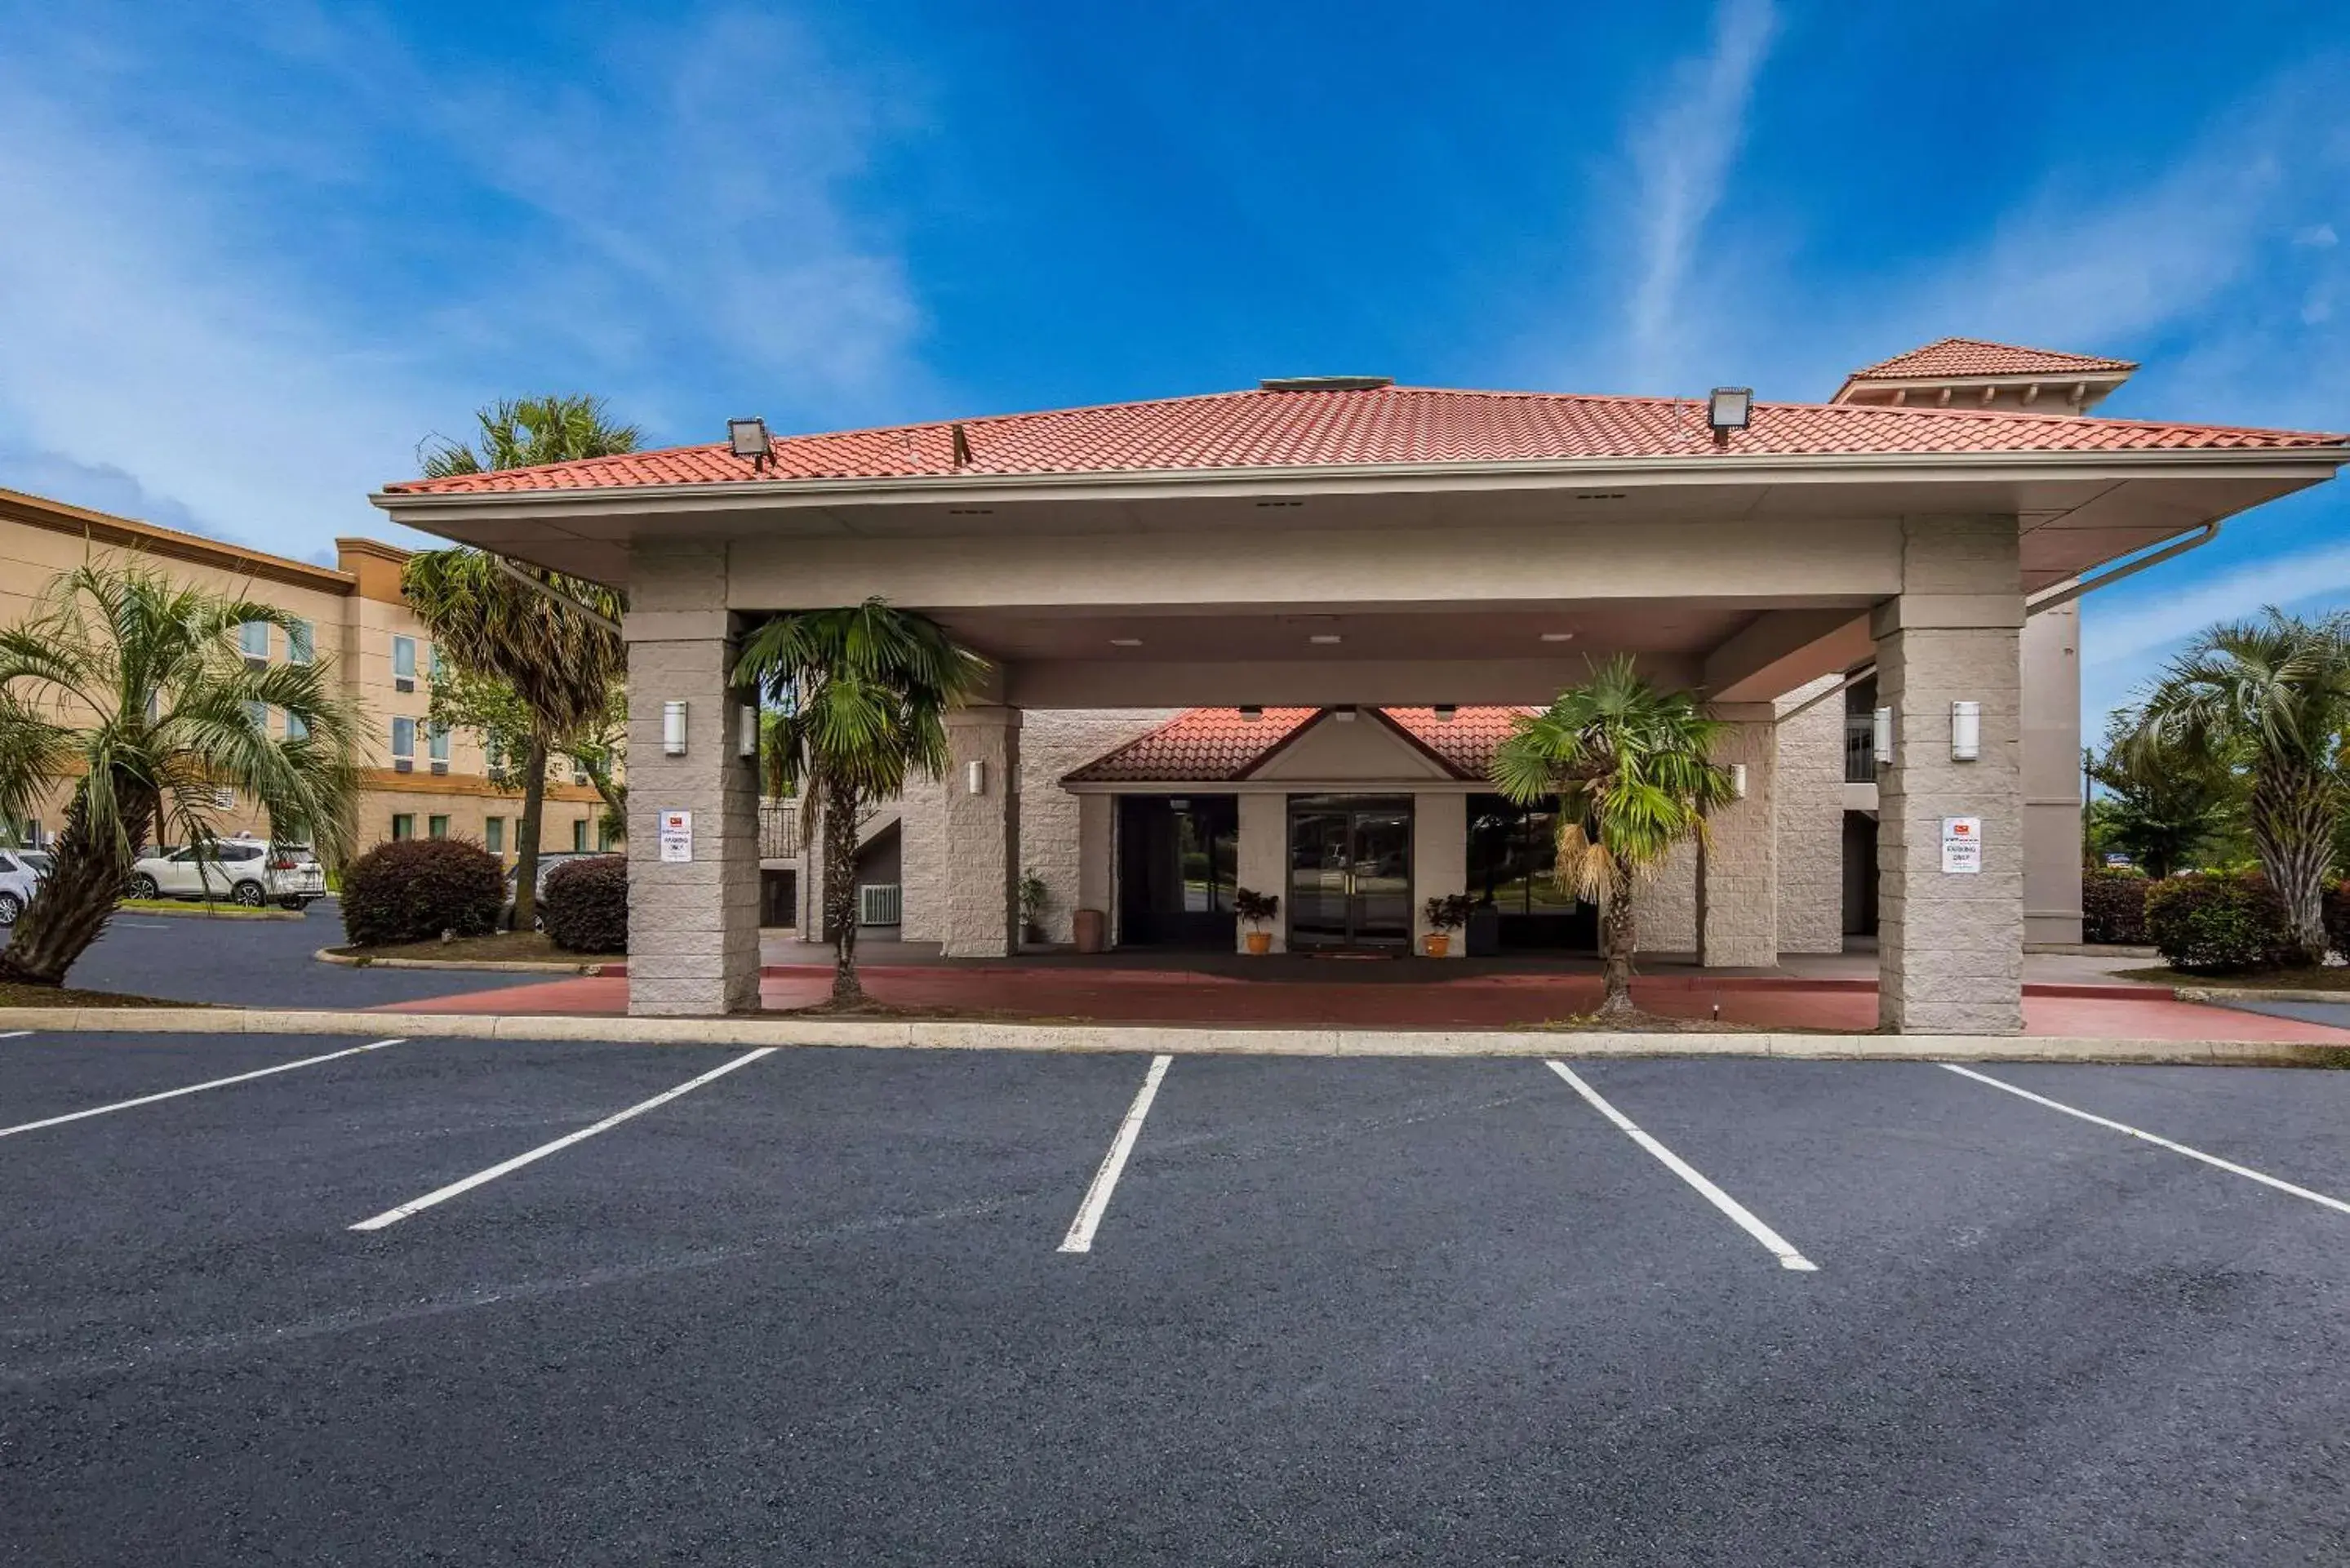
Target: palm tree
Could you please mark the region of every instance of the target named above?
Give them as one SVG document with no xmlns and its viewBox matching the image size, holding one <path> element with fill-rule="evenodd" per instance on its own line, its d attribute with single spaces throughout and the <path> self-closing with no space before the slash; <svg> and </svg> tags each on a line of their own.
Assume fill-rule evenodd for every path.
<svg viewBox="0 0 2350 1568">
<path fill-rule="evenodd" d="M 2287 907 L 2303 962 L 2322 963 L 2328 943 L 2322 919 L 2324 884 L 2345 799 L 2345 740 L 2350 726 L 2350 612 L 2303 620 L 2269 606 L 2256 618 L 2210 627 L 2172 660 L 2144 702 L 2139 734 L 2146 744 L 2177 747 L 2220 765 L 2234 763 L 2250 774 L 2247 822 L 2264 873 Z"/>
<path fill-rule="evenodd" d="M 546 766 L 566 738 L 590 732 L 625 670 L 625 649 L 617 635 L 507 576 L 483 552 L 452 548 L 412 556 L 403 571 L 403 591 L 452 663 L 472 676 L 507 683 L 530 717 L 524 770 L 524 805 L 517 842 L 515 927 L 526 930 L 533 925 Z M 584 394 L 553 394 L 501 400 L 476 412 L 478 448 L 442 438 L 419 449 L 420 462 L 428 478 L 535 466 L 634 452 L 640 442 L 639 428 L 613 421 L 602 399 Z M 617 619 L 623 603 L 609 588 L 558 574 L 517 566 L 558 592 Z"/>
<path fill-rule="evenodd" d="M 302 636 L 305 623 L 281 607 L 177 585 L 142 564 L 91 561 L 55 577 L 27 621 L 0 632 L 0 818 L 21 819 L 56 781 L 77 778 L 49 874 L 0 954 L 0 980 L 55 986 L 104 929 L 140 848 L 152 834 L 204 846 L 214 838 L 222 788 L 250 793 L 265 808 L 273 837 L 306 837 L 331 865 L 349 850 L 358 788 L 358 716 L 338 692 L 328 658 L 249 668 L 234 639 L 239 626 L 260 621 Z M 267 730 L 271 709 L 300 722 L 279 738 Z"/>
<path fill-rule="evenodd" d="M 859 813 L 866 805 L 899 796 L 910 777 L 938 778 L 949 763 L 943 713 L 973 692 L 988 666 L 926 617 L 893 608 L 876 597 L 857 607 L 785 612 L 770 618 L 747 637 L 734 673 L 737 680 L 758 688 L 774 711 L 762 759 L 771 793 L 799 794 L 804 837 L 812 836 L 820 815 L 824 851 L 823 911 L 837 950 L 832 1002 L 850 1005 L 864 998 L 856 969 L 855 868 Z"/>
<path fill-rule="evenodd" d="M 464 674 L 509 685 L 529 726 L 522 771 L 524 799 L 516 842 L 515 928 L 528 931 L 536 919 L 535 895 L 548 761 L 566 741 L 601 722 L 625 670 L 626 646 L 609 628 L 513 578 L 482 550 L 456 547 L 414 554 L 402 567 L 402 589 L 408 603 L 431 632 L 447 661 Z M 621 597 L 602 586 L 532 567 L 516 567 L 556 591 L 615 619 L 622 610 Z"/>
<path fill-rule="evenodd" d="M 2102 754 L 2084 751 L 2085 772 L 2106 794 L 2089 805 L 2093 842 L 2126 854 L 2147 877 L 2161 880 L 2189 863 L 2227 824 L 2236 783 L 2227 763 L 2143 732 L 2141 714 L 2125 710 L 2109 719 Z"/>
<path fill-rule="evenodd" d="M 418 453 L 425 476 L 433 478 L 542 465 L 634 452 L 642 437 L 638 426 L 613 423 L 602 399 L 586 395 L 552 394 L 504 400 L 477 411 L 479 449 L 442 438 L 431 438 Z"/>
<path fill-rule="evenodd" d="M 1708 761 L 1708 752 L 1721 729 L 1688 692 L 1660 693 L 1638 676 L 1629 659 L 1621 656 L 1595 670 L 1589 682 L 1561 693 L 1546 711 L 1519 718 L 1497 751 L 1489 774 L 1498 791 L 1522 806 L 1555 799 L 1558 807 L 1555 877 L 1560 888 L 1599 902 L 1606 987 L 1600 1014 L 1618 1017 L 1634 1012 L 1629 986 L 1637 936 L 1636 892 L 1657 873 L 1676 844 L 1705 836 L 1705 813 L 1734 798 L 1729 770 Z"/>
</svg>

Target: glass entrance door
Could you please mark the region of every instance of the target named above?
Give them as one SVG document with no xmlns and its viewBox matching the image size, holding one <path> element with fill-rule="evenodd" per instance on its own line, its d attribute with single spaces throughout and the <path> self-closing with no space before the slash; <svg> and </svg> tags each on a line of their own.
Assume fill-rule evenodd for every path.
<svg viewBox="0 0 2350 1568">
<path fill-rule="evenodd" d="M 1411 805 L 1409 799 L 1302 795 L 1290 801 L 1289 945 L 1294 949 L 1409 949 L 1412 933 Z"/>
</svg>

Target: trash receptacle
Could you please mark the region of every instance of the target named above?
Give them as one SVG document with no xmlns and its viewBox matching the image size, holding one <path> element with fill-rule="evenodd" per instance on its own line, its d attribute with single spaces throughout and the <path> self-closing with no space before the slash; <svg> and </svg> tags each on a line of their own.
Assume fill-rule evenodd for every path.
<svg viewBox="0 0 2350 1568">
<path fill-rule="evenodd" d="M 1080 953 L 1092 954 L 1103 951 L 1106 946 L 1106 917 L 1103 911 L 1088 909 L 1079 909 L 1074 912 L 1074 940 L 1076 950 Z"/>
</svg>

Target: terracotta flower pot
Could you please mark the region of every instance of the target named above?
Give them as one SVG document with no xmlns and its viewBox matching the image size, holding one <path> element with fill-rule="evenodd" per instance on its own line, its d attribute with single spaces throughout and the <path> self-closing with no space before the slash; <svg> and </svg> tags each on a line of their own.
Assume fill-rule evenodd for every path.
<svg viewBox="0 0 2350 1568">
<path fill-rule="evenodd" d="M 1450 935 L 1446 932 L 1431 932 L 1423 936 L 1424 950 L 1426 956 L 1432 958 L 1443 958 L 1449 955 Z"/>
<path fill-rule="evenodd" d="M 1244 937 L 1246 951 L 1252 955 L 1263 956 L 1269 953 L 1271 938 L 1269 931 L 1248 931 Z"/>
</svg>

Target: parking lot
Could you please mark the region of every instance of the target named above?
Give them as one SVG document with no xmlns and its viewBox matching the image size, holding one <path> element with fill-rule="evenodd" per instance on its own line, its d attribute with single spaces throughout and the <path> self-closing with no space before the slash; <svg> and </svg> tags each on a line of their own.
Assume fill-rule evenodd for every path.
<svg viewBox="0 0 2350 1568">
<path fill-rule="evenodd" d="M 2350 1526 L 2343 1289 L 2350 1280 L 2350 1075 L 2241 1069 L 1996 1067 L 1977 1080 L 1929 1064 L 1276 1060 L 35 1034 L 0 1040 L 0 1561 L 32 1563 L 1044 1562 L 2302 1563 L 2339 1560 Z"/>
</svg>

